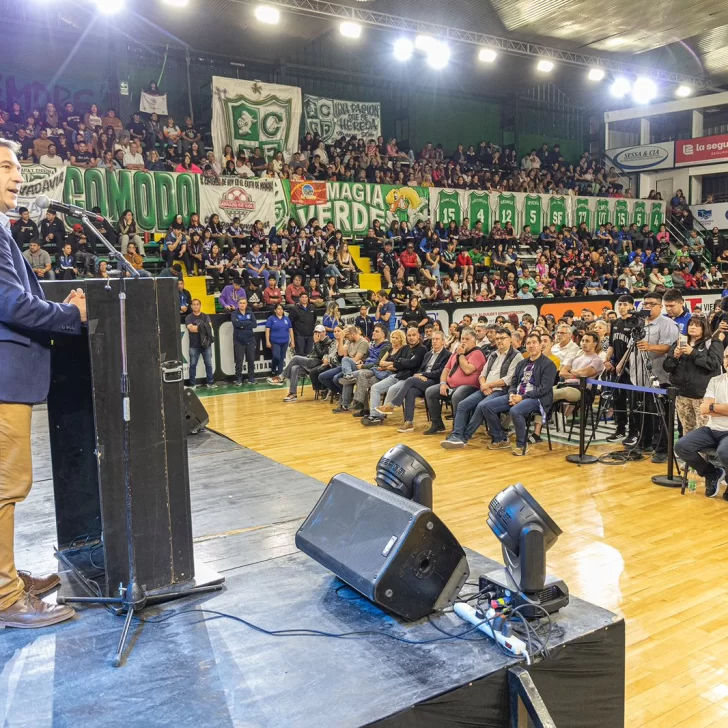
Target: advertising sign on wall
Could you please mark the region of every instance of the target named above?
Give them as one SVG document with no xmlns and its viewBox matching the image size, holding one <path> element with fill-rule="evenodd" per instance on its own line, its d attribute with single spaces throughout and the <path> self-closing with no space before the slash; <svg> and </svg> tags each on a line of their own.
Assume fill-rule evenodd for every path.
<svg viewBox="0 0 728 728">
<path fill-rule="evenodd" d="M 665 142 L 654 144 L 636 145 L 631 147 L 610 149 L 605 152 L 606 156 L 613 161 L 614 165 L 623 171 L 628 173 L 648 170 L 670 168 L 675 166 L 675 142 Z"/>
<path fill-rule="evenodd" d="M 685 140 L 678 140 L 675 144 L 675 156 L 676 166 L 684 166 L 728 161 L 728 135 L 717 135 Z"/>
</svg>

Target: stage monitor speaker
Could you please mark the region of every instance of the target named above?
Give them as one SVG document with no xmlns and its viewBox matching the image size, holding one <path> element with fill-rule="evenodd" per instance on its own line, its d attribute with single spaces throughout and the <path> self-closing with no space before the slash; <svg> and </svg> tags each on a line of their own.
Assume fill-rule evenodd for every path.
<svg viewBox="0 0 728 728">
<path fill-rule="evenodd" d="M 340 474 L 332 478 L 318 502 L 296 534 L 296 546 L 374 603 L 409 620 L 417 620 L 454 602 L 470 573 L 465 553 L 458 541 L 431 509 L 346 474 Z"/>
<path fill-rule="evenodd" d="M 185 431 L 187 435 L 198 433 L 206 427 L 209 422 L 209 416 L 206 410 L 195 391 L 189 388 L 185 388 L 183 400 L 184 402 L 184 409 Z"/>
</svg>

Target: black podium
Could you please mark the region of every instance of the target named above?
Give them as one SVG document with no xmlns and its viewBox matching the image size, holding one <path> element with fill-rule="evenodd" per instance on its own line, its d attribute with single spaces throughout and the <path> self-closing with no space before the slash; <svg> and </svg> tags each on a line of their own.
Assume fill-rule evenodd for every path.
<svg viewBox="0 0 728 728">
<path fill-rule="evenodd" d="M 71 289 L 81 287 L 86 293 L 89 324 L 81 336 L 58 336 L 52 343 L 52 378 L 48 404 L 59 557 L 91 593 L 106 597 L 117 596 L 129 581 L 124 492 L 119 290 L 119 281 L 90 280 L 42 284 L 48 300 L 62 301 Z M 182 586 L 218 583 L 224 579 L 199 563 L 196 571 L 193 550 L 187 448 L 183 419 L 183 388 L 177 288 L 175 279 L 144 279 L 128 280 L 126 300 L 131 423 L 131 469 L 134 540 L 138 581 L 150 598 L 174 597 Z"/>
</svg>

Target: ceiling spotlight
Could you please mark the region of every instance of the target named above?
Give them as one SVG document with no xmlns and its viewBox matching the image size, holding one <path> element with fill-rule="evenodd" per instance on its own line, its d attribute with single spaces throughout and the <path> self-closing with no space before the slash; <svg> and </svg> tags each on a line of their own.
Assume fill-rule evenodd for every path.
<svg viewBox="0 0 728 728">
<path fill-rule="evenodd" d="M 684 85 L 680 85 L 675 92 L 676 96 L 684 98 L 689 96 L 693 94 L 693 90 L 690 86 Z"/>
<path fill-rule="evenodd" d="M 631 84 L 629 80 L 623 77 L 617 77 L 612 84 L 610 91 L 612 95 L 617 98 L 622 98 L 630 92 L 631 88 Z"/>
<path fill-rule="evenodd" d="M 589 70 L 588 77 L 589 81 L 601 81 L 605 76 L 605 72 L 600 68 L 593 68 Z"/>
<path fill-rule="evenodd" d="M 554 65 L 553 62 L 546 60 L 540 60 L 537 65 L 537 70 L 541 72 L 547 73 L 553 70 Z"/>
<path fill-rule="evenodd" d="M 362 26 L 357 23 L 348 21 L 343 21 L 340 25 L 339 29 L 342 36 L 355 39 L 360 37 L 362 29 Z"/>
<path fill-rule="evenodd" d="M 638 77 L 635 82 L 632 89 L 632 98 L 635 103 L 641 105 L 650 103 L 657 95 L 658 91 L 656 83 L 652 79 L 645 77 Z"/>
<path fill-rule="evenodd" d="M 277 8 L 265 5 L 258 5 L 255 10 L 255 17 L 261 22 L 268 24 L 277 24 L 280 19 L 280 13 Z"/>
<path fill-rule="evenodd" d="M 408 38 L 400 38 L 395 42 L 393 51 L 396 59 L 402 61 L 408 60 L 412 56 L 413 50 L 413 44 Z"/>
<path fill-rule="evenodd" d="M 434 40 L 427 53 L 427 62 L 430 67 L 437 70 L 440 70 L 446 67 L 449 61 L 450 55 L 449 47 L 445 43 Z"/>
<path fill-rule="evenodd" d="M 415 39 L 414 45 L 417 50 L 424 51 L 428 51 L 432 44 L 435 42 L 433 37 L 428 35 L 418 35 Z"/>
<path fill-rule="evenodd" d="M 485 62 L 490 63 L 494 62 L 497 56 L 496 51 L 488 48 L 483 48 L 479 50 L 478 58 L 481 62 Z"/>
<path fill-rule="evenodd" d="M 96 7 L 100 13 L 110 15 L 116 13 L 124 7 L 124 0 L 96 0 Z"/>
</svg>

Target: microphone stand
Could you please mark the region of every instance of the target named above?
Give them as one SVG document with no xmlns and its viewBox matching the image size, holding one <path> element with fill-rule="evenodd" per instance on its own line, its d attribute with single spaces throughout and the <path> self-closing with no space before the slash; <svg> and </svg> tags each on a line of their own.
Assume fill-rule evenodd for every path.
<svg viewBox="0 0 728 728">
<path fill-rule="evenodd" d="M 126 611 L 126 618 L 112 662 L 113 667 L 120 667 L 122 655 L 134 614 L 144 609 L 147 603 L 147 596 L 137 579 L 136 559 L 133 524 L 133 504 L 131 474 L 131 456 L 130 439 L 131 421 L 126 322 L 126 274 L 133 278 L 139 278 L 140 274 L 124 257 L 96 228 L 90 221 L 87 215 L 81 215 L 80 220 L 87 233 L 100 241 L 107 250 L 111 259 L 116 260 L 121 272 L 119 294 L 121 366 L 121 377 L 120 386 L 122 397 L 123 435 L 123 470 L 128 570 L 128 582 L 125 588 L 120 585 L 118 597 L 64 597 L 61 603 L 91 603 L 109 605 L 119 605 L 121 611 Z M 194 587 L 186 590 L 185 594 L 215 591 L 221 589 L 221 584 L 209 586 Z M 111 283 L 107 280 L 106 289 L 111 290 Z"/>
</svg>

